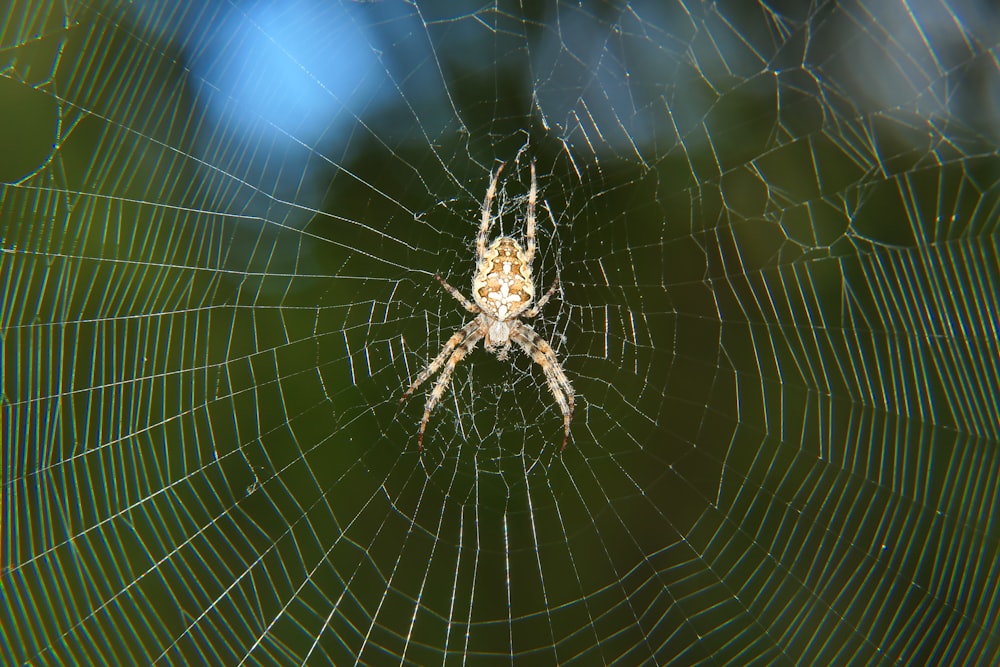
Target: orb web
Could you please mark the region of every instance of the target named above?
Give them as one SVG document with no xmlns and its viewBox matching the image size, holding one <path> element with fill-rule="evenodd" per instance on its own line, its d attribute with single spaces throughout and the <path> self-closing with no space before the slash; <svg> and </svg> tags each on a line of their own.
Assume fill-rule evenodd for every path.
<svg viewBox="0 0 1000 667">
<path fill-rule="evenodd" d="M 387 2 L 125 3 L 109 0 L 74 4 L 15 2 L 0 30 L 0 99 L 7 100 L 0 205 L 3 481 L 0 537 L 2 662 L 16 664 L 732 664 L 991 664 L 1000 660 L 998 497 L 1000 260 L 998 256 L 998 14 L 984 2 L 743 3 L 549 2 L 532 9 L 517 3 Z M 561 288 L 531 324 L 556 352 L 577 394 L 570 443 L 561 453 L 562 417 L 540 368 L 518 350 L 502 361 L 478 346 L 457 368 L 417 451 L 417 432 L 428 383 L 401 407 L 402 391 L 470 315 L 433 280 L 436 273 L 469 295 L 483 192 L 499 161 L 510 165 L 497 194 L 496 233 L 521 235 L 532 160 L 539 170 L 536 289 Z"/>
</svg>

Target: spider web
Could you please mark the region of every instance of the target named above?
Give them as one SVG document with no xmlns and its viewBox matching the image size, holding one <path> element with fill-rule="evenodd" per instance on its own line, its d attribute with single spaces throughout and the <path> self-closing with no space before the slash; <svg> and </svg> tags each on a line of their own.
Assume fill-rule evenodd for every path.
<svg viewBox="0 0 1000 667">
<path fill-rule="evenodd" d="M 3 410 L 0 651 L 4 664 L 996 664 L 1000 659 L 1000 480 L 1000 233 L 1000 14 L 987 2 L 492 2 L 18 2 L 0 20 L 0 259 Z M 457 368 L 418 454 L 415 440 L 430 381 L 403 406 L 400 394 L 470 315 L 433 280 L 437 272 L 469 296 L 480 207 L 491 170 L 504 160 L 495 231 L 521 238 L 530 161 L 540 173 L 536 288 L 562 287 L 531 324 L 554 349 L 577 393 L 569 447 L 561 454 L 562 419 L 540 368 L 518 350 L 502 362 L 478 346 Z"/>
</svg>

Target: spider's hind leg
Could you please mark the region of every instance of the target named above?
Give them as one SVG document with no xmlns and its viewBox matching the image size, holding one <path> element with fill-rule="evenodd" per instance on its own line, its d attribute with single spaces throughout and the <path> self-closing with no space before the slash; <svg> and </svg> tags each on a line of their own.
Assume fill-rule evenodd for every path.
<svg viewBox="0 0 1000 667">
<path fill-rule="evenodd" d="M 556 291 L 559 284 L 558 276 L 553 282 L 548 291 L 536 302 L 534 306 L 524 313 L 521 317 L 526 318 L 531 318 L 537 316 L 541 309 Z"/>
<path fill-rule="evenodd" d="M 477 238 L 477 257 L 480 259 L 486 255 L 486 245 L 489 229 L 492 224 L 492 207 L 500 175 L 505 165 L 501 163 L 492 177 L 483 201 L 481 225 Z"/>
<path fill-rule="evenodd" d="M 526 248 L 525 257 L 528 264 L 531 265 L 535 251 L 535 225 L 536 227 L 535 212 L 537 192 L 535 161 L 533 159 L 530 165 L 531 182 L 528 196 L 528 200 L 526 216 Z"/>
<path fill-rule="evenodd" d="M 447 290 L 451 296 L 460 302 L 467 311 L 474 313 L 478 313 L 482 311 L 478 306 L 471 302 L 455 288 L 448 283 L 438 274 L 434 275 L 443 288 Z"/>
</svg>

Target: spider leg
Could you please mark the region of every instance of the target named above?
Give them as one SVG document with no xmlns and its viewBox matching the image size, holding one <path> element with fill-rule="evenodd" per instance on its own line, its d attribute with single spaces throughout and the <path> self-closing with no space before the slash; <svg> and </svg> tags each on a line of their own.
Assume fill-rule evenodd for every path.
<svg viewBox="0 0 1000 667">
<path fill-rule="evenodd" d="M 441 276 L 436 274 L 435 277 L 440 283 L 454 298 L 460 302 L 467 311 L 478 314 L 482 311 L 478 306 L 472 303 L 467 299 L 455 288 L 446 282 Z"/>
<path fill-rule="evenodd" d="M 564 437 L 560 451 L 565 450 L 568 441 L 570 426 L 574 409 L 574 390 L 565 374 L 559 361 L 548 342 L 543 339 L 527 324 L 517 322 L 511 329 L 511 337 L 542 369 L 546 377 L 550 391 L 562 411 L 564 424 Z"/>
<path fill-rule="evenodd" d="M 485 195 L 483 204 L 481 226 L 477 238 L 477 254 L 478 259 L 482 259 L 486 253 L 486 245 L 488 233 L 491 223 L 491 214 L 492 204 L 496 191 L 497 184 L 501 173 L 504 167 L 504 163 L 501 163 L 491 180 L 490 184 Z"/>
<path fill-rule="evenodd" d="M 468 352 L 472 350 L 485 333 L 482 326 L 470 333 L 462 343 L 456 347 L 449 357 L 444 369 L 435 384 L 426 403 L 420 426 L 418 438 L 418 451 L 422 451 L 422 443 L 431 412 L 440 400 L 449 385 L 452 373 L 457 365 Z M 478 318 L 472 323 L 478 323 Z"/>
<path fill-rule="evenodd" d="M 537 316 L 541 309 L 547 302 L 557 289 L 559 282 L 558 276 L 553 282 L 552 286 L 549 289 L 536 303 L 532 308 L 526 311 L 518 317 L 529 318 Z"/>
<path fill-rule="evenodd" d="M 531 182 L 528 198 L 526 217 L 526 245 L 525 258 L 528 265 L 530 266 L 535 252 L 535 210 L 537 190 L 535 161 L 533 159 L 530 166 Z"/>
<path fill-rule="evenodd" d="M 452 335 L 436 358 L 421 372 L 404 393 L 400 401 L 401 404 L 406 401 L 422 383 L 437 371 L 456 347 L 468 339 L 480 326 L 479 318 L 474 318 L 464 325 L 462 328 Z"/>
</svg>

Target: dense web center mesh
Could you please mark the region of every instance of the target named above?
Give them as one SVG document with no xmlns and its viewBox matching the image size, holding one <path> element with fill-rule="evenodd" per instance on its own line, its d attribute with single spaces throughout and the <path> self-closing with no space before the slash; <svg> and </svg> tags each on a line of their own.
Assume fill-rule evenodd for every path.
<svg viewBox="0 0 1000 667">
<path fill-rule="evenodd" d="M 0 21 L 0 333 L 2 348 L 1 662 L 5 664 L 995 664 L 1000 662 L 1000 307 L 1000 13 L 987 1 L 746 2 L 191 2 L 15 2 Z M 402 392 L 472 316 L 433 279 L 438 273 L 470 299 L 484 192 L 501 161 L 491 234 L 524 239 L 531 163 L 538 171 L 536 295 L 558 279 L 560 287 L 530 323 L 560 362 L 577 397 L 568 446 L 562 453 L 563 416 L 542 367 L 517 347 L 503 360 L 476 345 L 457 366 L 417 448 L 419 421 L 436 375 L 402 405 Z"/>
</svg>

